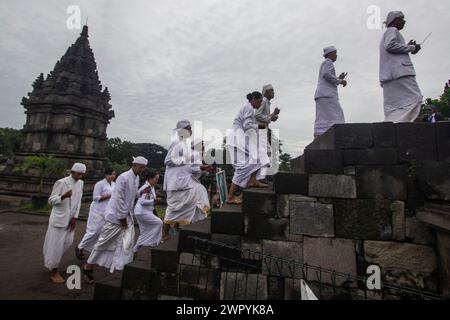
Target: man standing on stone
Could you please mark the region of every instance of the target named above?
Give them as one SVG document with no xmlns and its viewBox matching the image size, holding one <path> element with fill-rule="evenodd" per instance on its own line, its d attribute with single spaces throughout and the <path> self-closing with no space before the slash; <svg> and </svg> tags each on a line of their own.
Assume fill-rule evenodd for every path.
<svg viewBox="0 0 450 320">
<path fill-rule="evenodd" d="M 122 270 L 124 266 L 133 260 L 134 234 L 134 222 L 132 217 L 132 213 L 135 201 L 139 196 L 138 190 L 139 184 L 139 176 L 147 166 L 148 160 L 140 156 L 133 159 L 132 166 L 130 170 L 120 175 L 117 179 L 116 184 L 109 202 L 106 209 L 105 218 L 106 222 L 90 256 L 84 267 L 84 274 L 90 283 L 94 282 L 93 273 L 94 264 L 110 269 L 110 273 L 116 270 Z"/>
<path fill-rule="evenodd" d="M 380 82 L 383 89 L 384 99 L 384 107 L 385 121 L 394 122 L 414 122 L 419 115 L 421 108 L 423 97 L 420 89 L 417 83 L 415 70 L 412 62 L 409 53 L 416 54 L 421 50 L 421 46 L 412 40 L 407 45 L 400 32 L 405 26 L 404 14 L 400 11 L 394 11 L 389 13 L 385 22 L 387 27 L 380 44 Z"/>
<path fill-rule="evenodd" d="M 269 127 L 270 123 L 278 120 L 280 112 L 280 109 L 276 108 L 272 114 L 270 110 L 271 100 L 275 97 L 273 85 L 269 84 L 262 87 L 263 100 L 260 107 L 255 111 L 255 118 L 258 124 L 259 130 L 259 142 L 262 148 L 267 151 L 269 157 L 270 159 L 271 154 L 270 150 L 272 137 L 271 131 Z"/>
<path fill-rule="evenodd" d="M 105 222 L 105 212 L 113 191 L 115 184 L 116 173 L 113 169 L 107 168 L 104 174 L 104 179 L 95 184 L 93 192 L 93 200 L 90 206 L 87 224 L 85 234 L 78 246 L 75 249 L 75 253 L 78 259 L 83 260 L 85 259 L 84 250 L 92 253 L 93 248 L 96 243 Z"/>
<path fill-rule="evenodd" d="M 57 181 L 54 185 L 48 203 L 53 206 L 49 220 L 49 224 L 45 238 L 43 249 L 45 267 L 51 271 L 51 281 L 54 283 L 64 283 L 65 281 L 58 270 L 59 264 L 63 255 L 72 244 L 74 239 L 74 232 L 80 209 L 84 183 L 81 179 L 86 172 L 86 166 L 81 163 L 75 163 L 72 168 L 70 176 L 64 178 Z"/>
<path fill-rule="evenodd" d="M 347 82 L 345 78 L 347 74 L 343 73 L 337 78 L 334 65 L 337 59 L 337 50 L 334 46 L 330 46 L 323 49 L 324 60 L 320 68 L 318 84 L 315 94 L 316 110 L 316 116 L 314 130 L 314 137 L 316 138 L 324 133 L 335 124 L 341 123 L 345 123 L 345 117 L 339 101 L 338 90 L 338 86 L 341 85 L 346 86 Z"/>
</svg>

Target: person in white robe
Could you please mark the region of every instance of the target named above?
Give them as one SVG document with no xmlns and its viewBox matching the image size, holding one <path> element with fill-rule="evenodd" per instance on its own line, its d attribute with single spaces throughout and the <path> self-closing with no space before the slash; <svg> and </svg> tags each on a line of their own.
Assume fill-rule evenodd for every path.
<svg viewBox="0 0 450 320">
<path fill-rule="evenodd" d="M 334 63 L 337 59 L 337 50 L 334 46 L 330 46 L 323 49 L 323 55 L 325 59 L 322 63 L 320 68 L 317 88 L 315 93 L 316 115 L 314 129 L 314 137 L 316 138 L 324 133 L 335 124 L 345 123 L 345 117 L 339 100 L 338 87 L 340 85 L 346 86 L 347 82 L 345 78 L 347 74 L 343 73 L 337 78 Z"/>
<path fill-rule="evenodd" d="M 132 213 L 135 201 L 140 195 L 138 191 L 139 185 L 139 176 L 147 166 L 148 160 L 140 156 L 133 158 L 131 169 L 123 173 L 117 178 L 115 187 L 105 212 L 105 223 L 95 246 L 83 268 L 84 274 L 88 283 L 94 283 L 93 273 L 94 265 L 102 266 L 110 270 L 111 273 L 117 270 L 122 270 L 126 264 L 130 263 L 133 259 L 134 235 L 134 223 Z"/>
<path fill-rule="evenodd" d="M 104 179 L 96 183 L 93 192 L 93 200 L 90 206 L 89 211 L 85 234 L 79 244 L 75 249 L 75 254 L 79 260 L 84 260 L 85 258 L 84 250 L 92 252 L 93 248 L 96 243 L 105 222 L 105 212 L 115 185 L 116 172 L 110 168 L 105 169 Z"/>
<path fill-rule="evenodd" d="M 45 267 L 51 271 L 50 279 L 54 283 L 64 283 L 65 281 L 58 270 L 59 265 L 63 255 L 73 243 L 76 223 L 80 209 L 84 183 L 81 179 L 86 172 L 86 166 L 81 163 L 76 163 L 72 166 L 70 175 L 57 181 L 54 185 L 48 203 L 53 206 L 49 219 L 49 223 L 45 238 L 43 249 L 44 261 Z"/>
<path fill-rule="evenodd" d="M 256 91 L 247 96 L 248 102 L 239 112 L 234 120 L 232 130 L 227 134 L 226 141 L 226 147 L 230 157 L 234 170 L 234 174 L 226 202 L 229 204 L 241 204 L 242 200 L 234 195 L 239 188 L 255 187 L 260 188 L 265 188 L 269 185 L 261 182 L 265 177 L 263 169 L 268 167 L 270 163 L 264 144 L 259 144 L 258 131 L 258 125 L 255 118 L 255 109 L 259 108 L 262 102 L 262 94 Z"/>
<path fill-rule="evenodd" d="M 263 86 L 262 91 L 263 99 L 260 107 L 255 110 L 255 118 L 258 124 L 259 130 L 259 137 L 261 146 L 263 149 L 267 149 L 268 157 L 271 158 L 272 154 L 271 149 L 272 135 L 269 125 L 270 127 L 271 122 L 275 122 L 279 119 L 280 109 L 276 107 L 272 114 L 270 109 L 271 105 L 271 100 L 273 100 L 275 96 L 274 87 L 270 84 L 267 85 Z M 273 161 L 277 161 L 274 158 Z M 273 154 L 275 157 L 276 153 Z"/>
<path fill-rule="evenodd" d="M 412 40 L 407 44 L 400 32 L 405 26 L 404 14 L 400 11 L 392 11 L 388 15 L 385 23 L 387 27 L 380 42 L 380 84 L 383 89 L 384 101 L 384 113 L 386 122 L 414 122 L 418 117 L 420 113 L 423 97 L 416 80 L 416 73 L 411 58 L 409 54 L 416 54 L 421 50 L 421 46 Z"/>
<path fill-rule="evenodd" d="M 201 189 L 202 185 L 193 178 L 192 153 L 189 141 L 192 133 L 191 125 L 188 120 L 183 120 L 178 122 L 174 132 L 173 141 L 168 151 L 165 161 L 166 168 L 165 173 L 163 187 L 167 194 L 167 206 L 164 218 L 163 233 L 163 241 L 167 241 L 170 237 L 169 233 L 171 226 L 185 225 L 206 218 L 210 206 L 203 206 L 200 199 L 202 194 Z"/>
<path fill-rule="evenodd" d="M 200 181 L 203 172 L 208 171 L 210 172 L 213 171 L 212 167 L 208 165 L 203 163 L 204 148 L 203 141 L 197 138 L 192 144 L 192 156 L 191 165 L 194 188 L 198 194 L 197 201 L 197 207 L 201 209 L 196 211 L 191 223 L 194 223 L 202 220 L 206 218 L 210 211 L 210 201 L 208 196 L 208 192 L 206 188 Z"/>
<path fill-rule="evenodd" d="M 159 180 L 159 172 L 147 170 L 143 174 L 146 180 L 143 186 L 139 189 L 139 193 L 142 193 L 138 200 L 134 209 L 134 215 L 138 223 L 140 233 L 134 248 L 135 254 L 143 246 L 154 247 L 160 244 L 162 237 L 162 228 L 163 222 L 156 214 L 154 205 L 160 200 L 156 196 L 155 187 Z"/>
</svg>

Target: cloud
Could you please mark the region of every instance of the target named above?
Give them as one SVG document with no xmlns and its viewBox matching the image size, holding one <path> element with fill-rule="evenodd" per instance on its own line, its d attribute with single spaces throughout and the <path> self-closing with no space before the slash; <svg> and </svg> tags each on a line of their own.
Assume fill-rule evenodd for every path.
<svg viewBox="0 0 450 320">
<path fill-rule="evenodd" d="M 367 15 L 366 10 L 369 5 L 380 5 L 384 16 L 390 10 L 399 8 L 405 12 L 408 23 L 404 32 L 405 38 L 423 39 L 429 31 L 434 33 L 420 54 L 414 57 L 419 83 L 425 96 L 436 97 L 441 95 L 443 84 L 449 77 L 450 63 L 444 54 L 450 47 L 446 30 L 450 3 L 446 0 L 434 0 L 432 6 L 419 0 L 375 1 L 360 0 L 288 1 L 163 0 L 125 2 L 117 0 L 109 1 L 3 1 L 0 5 L 0 19 L 3 27 L 0 33 L 0 91 L 2 116 L 0 126 L 21 127 L 26 121 L 19 101 L 31 88 L 31 84 L 40 72 L 48 73 L 70 44 L 74 42 L 80 31 L 66 29 L 67 5 L 80 5 L 83 21 L 89 16 L 90 40 L 95 55 L 102 84 L 109 87 L 116 116 L 108 127 L 108 135 L 139 142 L 154 142 L 168 147 L 171 130 L 179 119 L 202 120 L 205 128 L 217 128 L 224 132 L 232 123 L 234 117 L 245 102 L 245 95 L 267 83 L 275 85 L 276 97 L 272 105 L 281 107 L 282 115 L 273 128 L 279 128 L 285 151 L 297 156 L 312 138 L 315 109 L 313 98 L 323 47 L 332 44 L 338 46 L 339 54 L 336 70 L 349 72 L 349 87 L 340 90 L 341 102 L 348 122 L 374 122 L 383 120 L 381 88 L 378 83 L 378 46 L 382 30 L 368 30 L 366 25 Z"/>
</svg>

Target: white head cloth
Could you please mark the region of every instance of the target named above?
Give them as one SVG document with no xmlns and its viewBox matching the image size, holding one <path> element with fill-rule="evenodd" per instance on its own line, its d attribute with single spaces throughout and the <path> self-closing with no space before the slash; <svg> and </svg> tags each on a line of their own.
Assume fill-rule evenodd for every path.
<svg viewBox="0 0 450 320">
<path fill-rule="evenodd" d="M 323 55 L 324 57 L 330 53 L 338 50 L 337 49 L 335 46 L 327 46 L 329 47 L 325 47 L 323 50 Z"/>
<path fill-rule="evenodd" d="M 139 157 L 133 157 L 133 162 L 131 163 L 136 164 L 145 165 L 145 167 L 148 163 L 148 160 L 145 158 L 141 156 L 137 156 Z"/>
<path fill-rule="evenodd" d="M 388 13 L 385 23 L 386 23 L 386 26 L 389 26 L 395 19 L 400 18 L 404 18 L 404 16 L 403 12 L 399 11 L 392 11 Z"/>
<path fill-rule="evenodd" d="M 186 129 L 186 128 L 191 126 L 191 125 L 190 121 L 186 120 L 180 120 L 182 121 L 178 121 L 175 129 L 173 130 L 179 130 Z"/>
<path fill-rule="evenodd" d="M 266 91 L 269 90 L 274 89 L 272 85 L 270 84 L 266 84 L 268 85 L 263 86 L 262 91 L 262 95 L 264 96 Z"/>
<path fill-rule="evenodd" d="M 82 163 L 74 163 L 71 169 L 71 171 L 79 173 L 86 173 L 86 166 Z"/>
</svg>

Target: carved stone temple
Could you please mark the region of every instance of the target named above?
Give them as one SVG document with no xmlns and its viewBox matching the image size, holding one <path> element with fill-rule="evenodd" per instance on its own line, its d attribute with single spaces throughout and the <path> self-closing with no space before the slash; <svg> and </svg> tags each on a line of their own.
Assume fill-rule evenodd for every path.
<svg viewBox="0 0 450 320">
<path fill-rule="evenodd" d="M 106 132 L 110 119 L 114 117 L 114 112 L 110 103 L 110 96 L 108 88 L 103 88 L 99 79 L 95 58 L 88 39 L 88 27 L 84 26 L 78 39 L 71 45 L 46 78 L 41 73 L 33 83 L 33 90 L 21 102 L 26 114 L 26 122 L 23 129 L 24 138 L 23 143 L 15 158 L 0 175 L 0 203 L 16 200 L 22 200 L 37 192 L 40 179 L 34 171 L 19 175 L 13 170 L 28 156 L 43 154 L 47 155 L 51 154 L 65 162 L 68 169 L 75 162 L 82 162 L 86 164 L 88 171 L 85 178 L 86 192 L 92 189 L 94 182 L 103 175 L 105 159 L 104 151 L 105 143 L 107 139 Z M 43 192 L 49 194 L 56 177 L 46 177 Z"/>
</svg>

